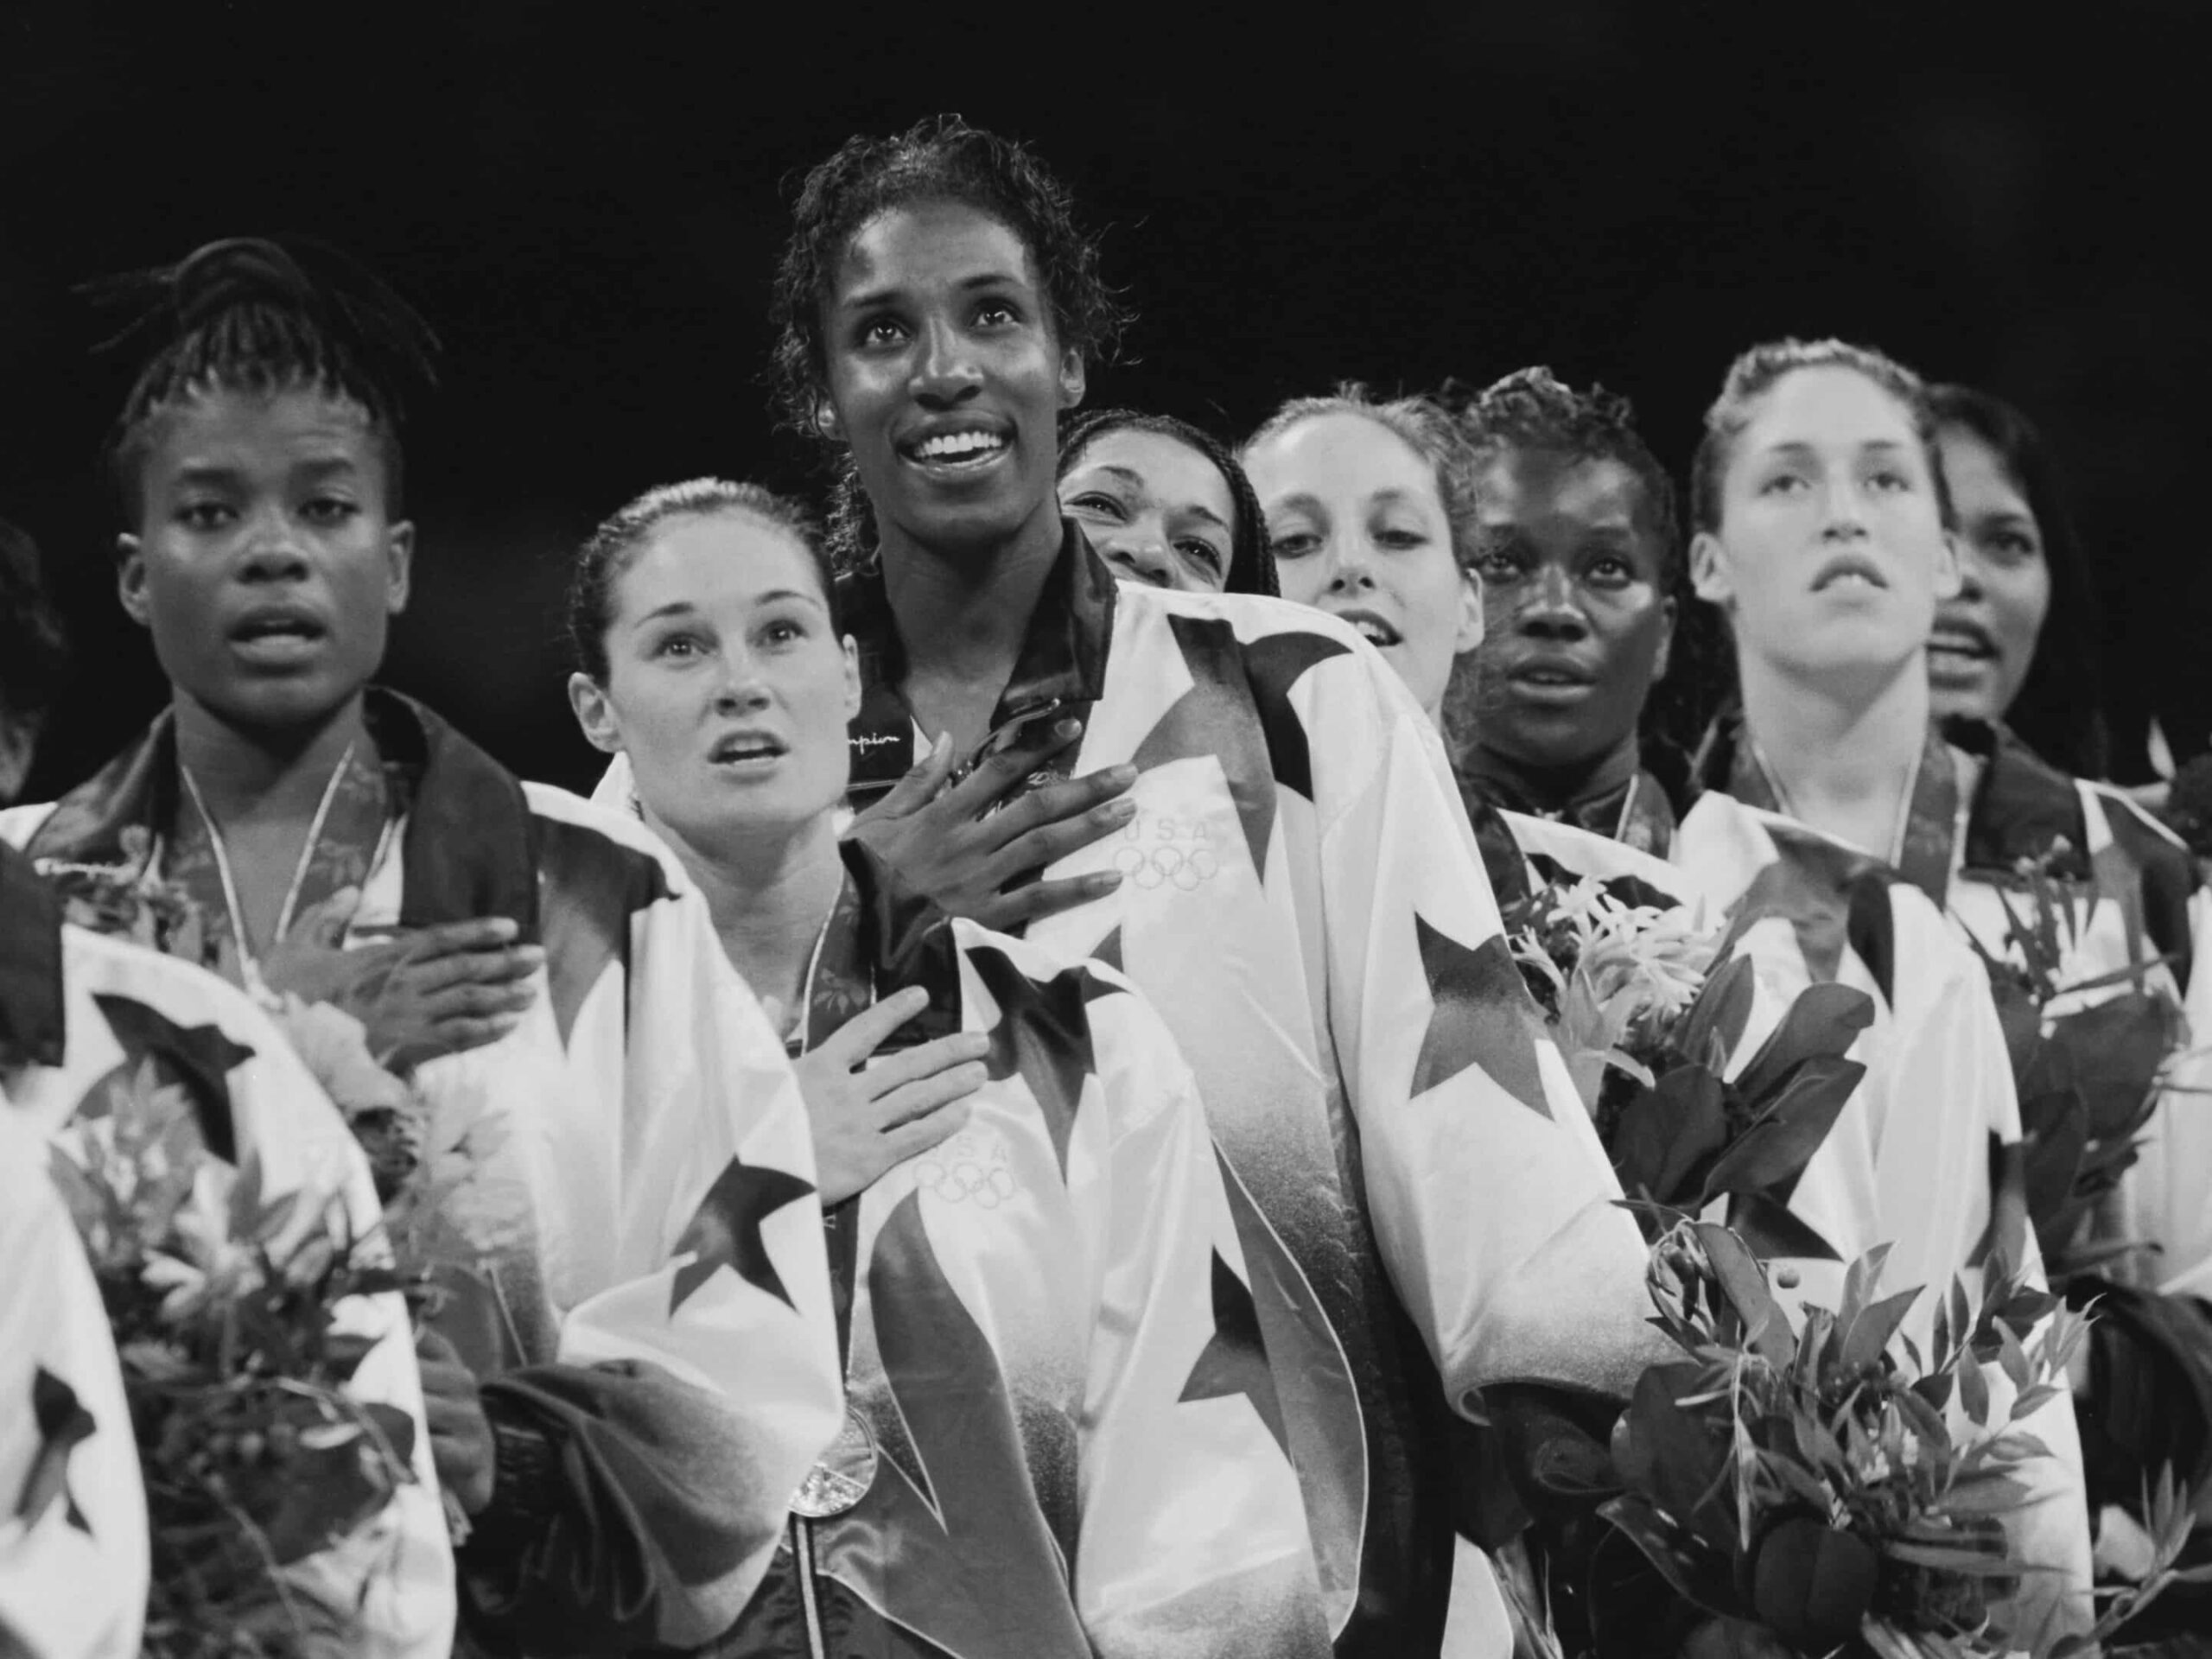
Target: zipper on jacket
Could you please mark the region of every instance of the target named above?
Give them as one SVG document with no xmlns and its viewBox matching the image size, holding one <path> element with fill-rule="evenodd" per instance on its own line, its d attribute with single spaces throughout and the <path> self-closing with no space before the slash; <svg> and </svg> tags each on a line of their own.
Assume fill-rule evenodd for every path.
<svg viewBox="0 0 2212 1659">
<path fill-rule="evenodd" d="M 810 1659 L 829 1659 L 817 1599 L 815 1580 L 815 1555 L 811 1521 L 795 1516 L 791 1519 L 793 1548 Z"/>
</svg>

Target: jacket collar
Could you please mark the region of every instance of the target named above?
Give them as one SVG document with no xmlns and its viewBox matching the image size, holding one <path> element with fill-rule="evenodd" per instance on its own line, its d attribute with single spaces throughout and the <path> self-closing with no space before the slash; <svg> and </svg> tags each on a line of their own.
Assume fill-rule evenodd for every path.
<svg viewBox="0 0 2212 1659">
<path fill-rule="evenodd" d="M 842 891 L 829 922 L 810 986 L 805 1020 L 805 1047 L 817 1046 L 867 1006 L 910 987 L 920 987 L 930 999 L 925 1009 L 893 1035 L 886 1051 L 918 1045 L 960 1030 L 962 1014 L 957 947 L 950 919 L 941 909 L 902 883 L 890 867 L 858 841 L 848 839 L 839 845 L 845 868 Z"/>
<path fill-rule="evenodd" d="M 58 1068 L 63 1062 L 66 1036 L 60 900 L 40 877 L 29 858 L 0 841 L 0 1071 L 29 1064 Z"/>
<path fill-rule="evenodd" d="M 394 691 L 371 686 L 365 696 L 364 716 L 407 819 L 404 836 L 401 925 L 410 928 L 491 915 L 510 916 L 534 940 L 538 922 L 536 831 L 522 785 L 505 769 L 427 707 Z M 149 860 L 175 823 L 179 796 L 174 716 L 166 709 L 143 734 L 92 778 L 61 798 L 24 849 L 34 861 L 130 867 Z"/>
<path fill-rule="evenodd" d="M 1115 579 L 1074 523 L 1064 520 L 1062 547 L 1029 620 L 1014 672 L 992 715 L 994 735 L 1044 714 L 1094 703 L 1103 691 L 1115 607 Z M 913 764 L 913 715 L 899 688 L 906 673 L 906 653 L 886 594 L 880 565 L 873 563 L 839 578 L 840 611 L 858 648 L 862 686 L 862 707 L 849 728 L 853 790 L 859 793 L 879 791 L 897 781 Z M 962 758 L 965 766 L 981 755 Z"/>
</svg>

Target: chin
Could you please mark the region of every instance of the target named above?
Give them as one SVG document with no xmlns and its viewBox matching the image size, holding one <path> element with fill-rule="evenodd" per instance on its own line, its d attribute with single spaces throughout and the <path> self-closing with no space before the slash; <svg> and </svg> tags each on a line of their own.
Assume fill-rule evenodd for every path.
<svg viewBox="0 0 2212 1659">
<path fill-rule="evenodd" d="M 230 724 L 249 729 L 275 732 L 294 731 L 320 726 L 338 715 L 363 686 L 357 682 L 334 685 L 320 677 L 303 677 L 296 680 L 273 680 L 242 686 L 226 687 L 220 694 L 199 699 Z"/>
</svg>

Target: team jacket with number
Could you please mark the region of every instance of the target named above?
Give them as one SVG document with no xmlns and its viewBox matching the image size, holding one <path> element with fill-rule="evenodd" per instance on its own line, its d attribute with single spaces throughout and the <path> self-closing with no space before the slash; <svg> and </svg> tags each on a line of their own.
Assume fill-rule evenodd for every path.
<svg viewBox="0 0 2212 1659">
<path fill-rule="evenodd" d="M 567 1654 L 695 1644 L 728 1630 L 769 1566 L 791 1490 L 839 1422 L 834 1336 L 805 1111 L 783 1049 L 721 951 L 702 899 L 647 831 L 561 791 L 520 783 L 419 704 L 372 690 L 369 728 L 394 789 L 395 818 L 364 879 L 353 932 L 504 913 L 547 951 L 535 1002 L 518 1028 L 495 1044 L 424 1063 L 415 1080 L 432 1105 L 434 1147 L 482 1119 L 470 1145 L 491 1147 L 472 1208 L 488 1271 L 440 1319 L 480 1376 L 498 1439 L 498 1491 L 460 1555 L 467 1625 L 486 1645 Z M 159 861 L 177 802 L 174 741 L 168 720 L 59 806 L 0 815 L 0 832 L 60 862 Z"/>
</svg>

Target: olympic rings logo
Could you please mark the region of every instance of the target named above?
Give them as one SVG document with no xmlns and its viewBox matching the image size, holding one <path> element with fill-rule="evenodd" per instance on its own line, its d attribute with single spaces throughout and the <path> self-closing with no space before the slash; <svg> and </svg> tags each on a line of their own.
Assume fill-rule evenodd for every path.
<svg viewBox="0 0 2212 1659">
<path fill-rule="evenodd" d="M 1122 832 L 1123 845 L 1116 851 L 1114 863 L 1124 879 L 1141 889 L 1152 890 L 1168 885 L 1188 893 L 1217 875 L 1220 865 L 1205 823 L 1164 816 L 1147 819 L 1141 816 Z"/>
</svg>

